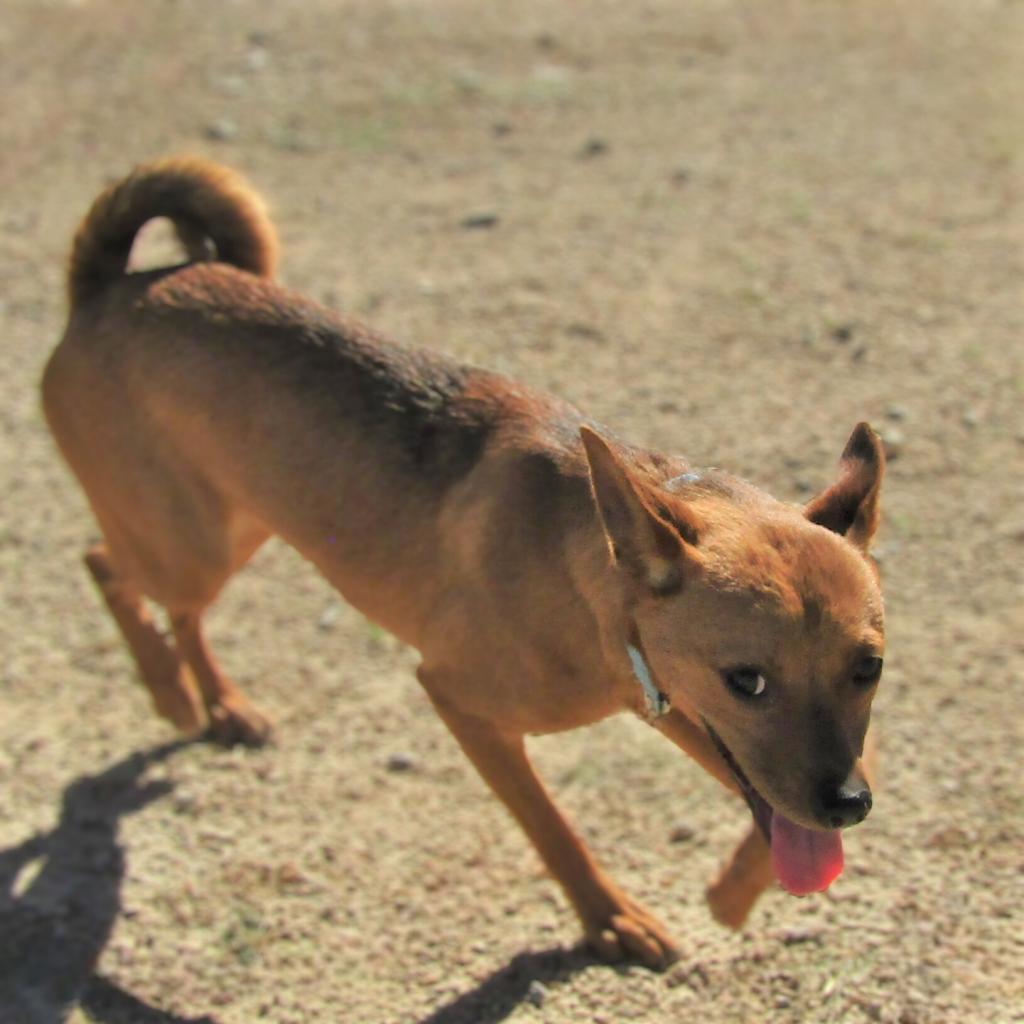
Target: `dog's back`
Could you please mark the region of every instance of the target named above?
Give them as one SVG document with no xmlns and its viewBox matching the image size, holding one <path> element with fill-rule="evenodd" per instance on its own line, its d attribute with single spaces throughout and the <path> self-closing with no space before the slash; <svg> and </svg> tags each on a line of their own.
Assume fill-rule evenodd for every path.
<svg viewBox="0 0 1024 1024">
<path fill-rule="evenodd" d="M 277 241 L 260 200 L 232 172 L 196 158 L 163 161 L 138 170 L 97 198 L 75 238 L 69 274 L 69 325 L 44 374 L 42 400 L 53 432 L 122 561 L 162 603 L 175 603 L 181 561 L 192 563 L 203 599 L 211 597 L 269 533 L 278 533 L 316 563 L 353 603 L 407 640 L 416 641 L 414 603 L 427 608 L 434 598 L 425 588 L 409 587 L 405 567 L 415 563 L 423 579 L 441 580 L 453 538 L 438 528 L 440 505 L 489 455 L 557 452 L 561 439 L 542 437 L 537 425 L 571 422 L 565 440 L 577 448 L 578 414 L 563 402 L 528 393 L 499 376 L 463 366 L 435 353 L 395 346 L 359 324 L 274 283 Z M 195 257 L 213 257 L 145 273 L 125 273 L 137 230 L 153 217 L 169 217 Z M 186 532 L 189 550 L 152 551 L 153 539 Z M 580 461 L 576 491 L 585 504 L 589 499 Z M 496 468 L 487 468 L 487 501 L 493 501 Z"/>
</svg>

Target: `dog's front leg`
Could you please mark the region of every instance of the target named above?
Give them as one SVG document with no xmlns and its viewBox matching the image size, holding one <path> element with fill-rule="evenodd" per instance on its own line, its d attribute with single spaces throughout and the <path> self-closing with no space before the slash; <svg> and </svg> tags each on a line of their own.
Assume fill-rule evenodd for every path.
<svg viewBox="0 0 1024 1024">
<path fill-rule="evenodd" d="M 713 883 L 707 889 L 705 895 L 713 917 L 722 924 L 734 929 L 742 927 L 758 898 L 775 880 L 770 848 L 759 827 L 752 824 L 747 833 L 735 849 L 730 860 Z"/>
<path fill-rule="evenodd" d="M 527 833 L 551 874 L 562 886 L 582 922 L 586 940 L 602 957 L 614 961 L 631 955 L 653 969 L 662 969 L 678 957 L 677 949 L 661 923 L 617 888 L 598 864 L 551 799 L 527 758 L 523 735 L 507 733 L 490 721 L 460 713 L 432 692 L 437 710 L 475 767 Z"/>
<path fill-rule="evenodd" d="M 758 826 L 752 824 L 747 833 L 735 849 L 730 860 L 713 883 L 708 888 L 705 895 L 712 914 L 719 922 L 735 929 L 741 928 L 761 894 L 776 881 L 769 844 Z M 859 763 L 859 769 L 874 789 L 877 764 L 877 752 L 873 733 L 870 729 L 866 738 L 863 757 Z"/>
<path fill-rule="evenodd" d="M 716 880 L 705 892 L 712 913 L 716 920 L 734 929 L 741 927 L 760 895 L 774 880 L 770 849 L 759 828 L 753 824 Z M 739 793 L 735 778 L 705 730 L 697 725 L 680 710 L 674 708 L 655 722 L 656 728 L 691 757 L 720 782 L 734 792 Z"/>
</svg>

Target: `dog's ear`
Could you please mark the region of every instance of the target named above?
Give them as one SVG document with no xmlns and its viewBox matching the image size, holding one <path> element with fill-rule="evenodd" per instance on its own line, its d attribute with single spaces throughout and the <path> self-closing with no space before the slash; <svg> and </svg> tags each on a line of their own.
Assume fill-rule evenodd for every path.
<svg viewBox="0 0 1024 1024">
<path fill-rule="evenodd" d="M 866 552 L 879 524 L 879 493 L 885 465 L 884 451 L 880 439 L 867 423 L 861 422 L 855 428 L 841 456 L 839 477 L 835 483 L 805 506 L 805 515 L 811 521 L 845 537 Z"/>
<path fill-rule="evenodd" d="M 625 465 L 599 434 L 584 425 L 580 431 L 588 462 L 595 501 L 615 561 L 641 583 L 658 595 L 668 595 L 682 586 L 687 569 L 698 566 L 701 558 L 693 545 L 685 540 L 680 531 L 657 511 L 648 485 Z"/>
</svg>

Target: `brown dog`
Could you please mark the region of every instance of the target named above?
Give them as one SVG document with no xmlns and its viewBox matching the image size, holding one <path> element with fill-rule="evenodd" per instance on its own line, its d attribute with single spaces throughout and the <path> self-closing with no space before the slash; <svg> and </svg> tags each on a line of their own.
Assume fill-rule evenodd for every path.
<svg viewBox="0 0 1024 1024">
<path fill-rule="evenodd" d="M 843 453 L 838 481 L 803 509 L 783 503 L 720 471 L 695 472 L 684 461 L 615 441 L 567 403 L 431 353 L 404 349 L 272 282 L 277 242 L 260 202 L 232 172 L 200 159 L 177 159 L 145 166 L 98 197 L 76 237 L 70 267 L 70 321 L 42 379 L 45 410 L 55 437 L 88 496 L 106 540 L 85 557 L 161 714 L 185 731 L 211 728 L 224 741 L 261 742 L 270 726 L 218 667 L 203 639 L 201 617 L 227 580 L 275 532 L 303 553 L 354 606 L 422 653 L 419 677 L 435 707 L 481 774 L 517 819 L 574 905 L 590 943 L 605 957 L 634 956 L 654 967 L 675 955 L 665 928 L 614 885 L 555 806 L 526 758 L 524 735 L 570 729 L 628 709 L 639 714 L 749 803 L 756 823 L 709 896 L 716 917 L 737 926 L 773 876 L 797 894 L 825 888 L 843 867 L 839 828 L 861 821 L 872 801 L 859 765 L 884 646 L 882 598 L 867 548 L 876 528 L 883 454 L 871 428 L 859 424 Z M 183 266 L 132 275 L 124 272 L 136 232 L 152 217 L 171 217 L 194 260 Z M 167 609 L 174 640 L 165 639 L 144 607 L 144 596 Z"/>
</svg>

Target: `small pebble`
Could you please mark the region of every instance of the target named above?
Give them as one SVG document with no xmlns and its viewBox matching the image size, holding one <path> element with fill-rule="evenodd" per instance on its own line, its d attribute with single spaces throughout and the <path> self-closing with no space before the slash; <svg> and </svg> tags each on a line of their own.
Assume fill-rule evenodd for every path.
<svg viewBox="0 0 1024 1024">
<path fill-rule="evenodd" d="M 889 428 L 882 431 L 880 436 L 887 459 L 894 460 L 898 458 L 902 452 L 905 442 L 905 438 L 902 432 L 895 428 Z"/>
<path fill-rule="evenodd" d="M 455 72 L 453 76 L 456 87 L 463 92 L 468 94 L 472 94 L 481 92 L 484 86 L 484 76 L 473 68 L 461 68 Z"/>
<path fill-rule="evenodd" d="M 608 153 L 609 145 L 604 139 L 597 137 L 590 137 L 584 144 L 579 151 L 579 156 L 583 158 L 590 158 Z"/>
<path fill-rule="evenodd" d="M 276 874 L 278 884 L 285 886 L 292 886 L 300 884 L 306 881 L 306 876 L 298 866 L 292 862 L 288 862 L 278 866 Z"/>
<path fill-rule="evenodd" d="M 566 328 L 566 333 L 574 337 L 583 338 L 593 340 L 604 340 L 604 335 L 600 329 L 590 324 L 580 321 L 575 321 L 568 324 Z"/>
<path fill-rule="evenodd" d="M 341 605 L 337 603 L 331 603 L 321 614 L 318 621 L 318 628 L 322 631 L 329 631 L 335 628 L 340 617 L 341 613 Z"/>
<path fill-rule="evenodd" d="M 899 422 L 905 420 L 907 416 L 907 411 L 905 407 L 901 405 L 889 405 L 885 411 L 885 415 L 888 419 Z"/>
<path fill-rule="evenodd" d="M 671 843 L 683 843 L 691 841 L 697 834 L 694 828 L 686 824 L 681 824 L 674 827 L 670 832 L 669 839 Z"/>
<path fill-rule="evenodd" d="M 238 75 L 224 75 L 217 81 L 217 85 L 220 91 L 226 95 L 234 97 L 243 96 L 248 90 L 248 84 L 245 79 Z"/>
<path fill-rule="evenodd" d="M 500 219 L 498 214 L 492 211 L 481 211 L 467 215 L 461 222 L 461 227 L 468 229 L 488 229 L 497 225 Z"/>
<path fill-rule="evenodd" d="M 831 334 L 833 340 L 840 344 L 844 344 L 848 342 L 852 339 L 854 332 L 854 324 L 846 323 L 838 325 L 832 329 Z"/>
<path fill-rule="evenodd" d="M 971 846 L 971 838 L 965 830 L 955 826 L 948 826 L 933 833 L 924 843 L 927 848 L 943 850 L 965 849 Z"/>
<path fill-rule="evenodd" d="M 535 980 L 530 982 L 526 997 L 531 1004 L 537 1007 L 543 1006 L 549 994 L 547 987 L 541 982 Z"/>
<path fill-rule="evenodd" d="M 233 121 L 227 118 L 221 118 L 206 125 L 204 129 L 204 134 L 207 139 L 214 141 L 228 142 L 233 140 L 238 137 L 239 132 L 238 125 Z"/>
<path fill-rule="evenodd" d="M 862 1009 L 869 1019 L 876 1021 L 882 1020 L 882 1006 L 876 1002 L 865 999 L 863 1000 L 856 1000 L 856 1004 Z"/>
<path fill-rule="evenodd" d="M 386 765 L 388 771 L 396 773 L 408 772 L 414 770 L 416 766 L 416 760 L 412 755 L 406 752 L 395 752 L 390 755 L 387 760 Z"/>
<path fill-rule="evenodd" d="M 245 61 L 248 69 L 253 72 L 258 72 L 263 70 L 267 66 L 269 59 L 269 55 L 267 50 L 260 46 L 255 46 L 246 53 Z"/>
<path fill-rule="evenodd" d="M 534 67 L 531 74 L 534 80 L 550 86 L 563 86 L 572 78 L 572 69 L 564 65 L 544 63 Z"/>
<path fill-rule="evenodd" d="M 707 987 L 710 980 L 708 973 L 701 963 L 678 963 L 667 977 L 666 982 L 667 987 L 674 988 L 685 986 L 696 992 Z"/>
</svg>

